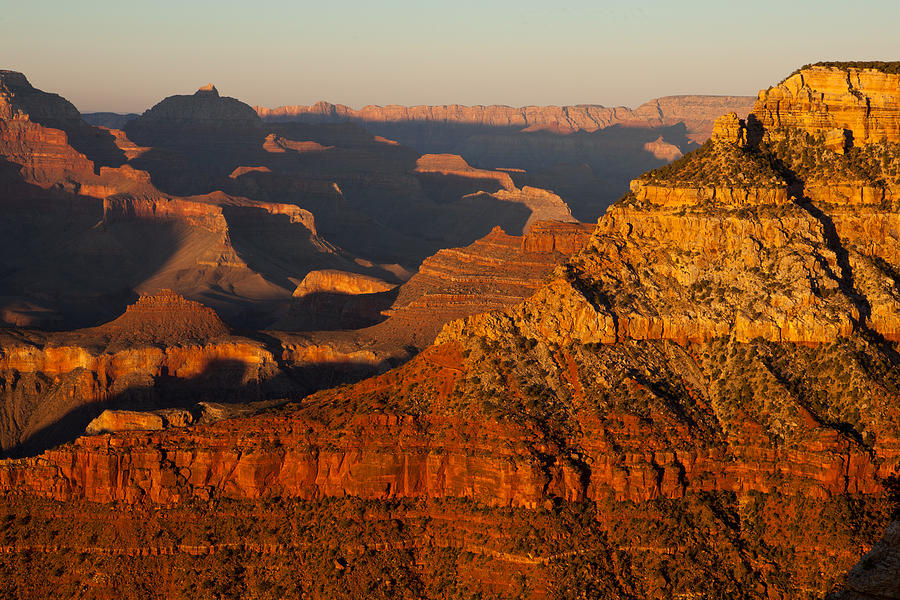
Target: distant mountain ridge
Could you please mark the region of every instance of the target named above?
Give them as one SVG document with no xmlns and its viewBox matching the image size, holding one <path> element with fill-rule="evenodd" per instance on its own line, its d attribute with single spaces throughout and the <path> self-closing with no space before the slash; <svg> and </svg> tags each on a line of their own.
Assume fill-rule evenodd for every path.
<svg viewBox="0 0 900 600">
<path fill-rule="evenodd" d="M 262 119 L 272 121 L 295 120 L 314 122 L 350 121 L 391 123 L 410 122 L 453 123 L 497 127 L 514 127 L 530 130 L 554 130 L 561 133 L 581 131 L 591 132 L 615 125 L 655 127 L 685 122 L 689 130 L 709 129 L 716 117 L 731 111 L 745 115 L 750 111 L 756 98 L 752 96 L 679 95 L 655 98 L 634 109 L 621 106 L 613 107 L 591 104 L 511 107 L 503 105 L 477 105 L 469 106 L 457 104 L 404 106 L 400 105 L 369 105 L 357 110 L 344 105 L 321 101 L 309 106 L 298 105 L 269 108 L 258 106 L 254 107 Z"/>
<path fill-rule="evenodd" d="M 503 105 L 368 105 L 358 110 L 342 104 L 335 104 L 323 100 L 311 105 L 284 105 L 274 108 L 259 106 L 252 107 L 262 119 L 269 121 L 338 122 L 346 121 L 395 123 L 410 122 L 453 123 L 497 127 L 515 127 L 532 130 L 554 130 L 561 133 L 581 131 L 591 132 L 615 125 L 642 126 L 662 126 L 685 122 L 689 130 L 711 131 L 711 125 L 715 118 L 732 110 L 743 117 L 750 112 L 756 97 L 732 95 L 673 95 L 652 99 L 633 109 L 622 106 L 609 107 L 597 104 L 557 105 L 530 105 L 519 107 Z M 133 113 L 96 112 L 82 114 L 83 118 L 92 125 L 119 128 L 140 115 Z"/>
</svg>

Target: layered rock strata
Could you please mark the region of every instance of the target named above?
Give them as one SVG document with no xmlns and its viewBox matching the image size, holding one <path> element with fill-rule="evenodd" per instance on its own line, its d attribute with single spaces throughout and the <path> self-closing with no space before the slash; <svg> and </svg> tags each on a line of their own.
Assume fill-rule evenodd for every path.
<svg viewBox="0 0 900 600">
<path fill-rule="evenodd" d="M 884 594 L 893 575 L 890 490 L 900 471 L 900 376 L 896 349 L 900 336 L 896 207 L 890 202 L 822 202 L 816 198 L 844 198 L 843 186 L 888 189 L 895 175 L 891 142 L 830 147 L 785 124 L 762 129 L 733 115 L 718 123 L 715 138 L 696 152 L 636 180 L 633 190 L 605 214 L 582 246 L 576 224 L 534 225 L 530 243 L 496 231 L 472 248 L 439 253 L 399 292 L 398 302 L 428 301 L 428 282 L 446 290 L 450 281 L 482 301 L 507 288 L 520 291 L 533 281 L 535 292 L 521 302 L 445 325 L 433 345 L 405 365 L 353 385 L 327 390 L 260 414 L 189 427 L 85 436 L 37 456 L 0 463 L 0 486 L 12 504 L 31 497 L 68 502 L 120 502 L 139 512 L 164 508 L 202 515 L 206 506 L 288 506 L 297 524 L 304 506 L 338 506 L 334 498 L 355 497 L 358 520 L 374 519 L 372 507 L 409 502 L 425 507 L 461 501 L 486 519 L 472 530 L 494 530 L 498 539 L 520 540 L 514 550 L 530 549 L 528 540 L 560 540 L 557 553 L 514 555 L 559 577 L 527 572 L 497 576 L 511 597 L 674 597 L 723 594 L 756 598 L 823 596 L 883 532 L 888 532 L 868 563 L 869 583 L 852 571 L 846 583 L 857 594 Z M 334 555 L 334 570 L 384 585 L 394 553 L 358 560 Z M 508 517 L 518 511 L 534 523 L 560 517 L 545 529 L 505 529 Z M 435 580 L 457 582 L 478 568 L 452 561 Z M 552 269 L 528 252 L 558 253 L 578 248 L 565 264 Z M 573 531 L 594 527 L 595 546 L 567 543 Z M 400 509 L 382 521 L 401 530 L 414 521 Z M 334 538 L 353 518 L 326 522 Z M 420 595 L 446 596 L 448 583 Z M 806 189 L 839 190 L 814 197 Z M 418 565 L 413 551 L 401 558 Z"/>
<path fill-rule="evenodd" d="M 762 407 L 727 408 L 727 398 L 686 385 L 675 393 L 708 401 L 726 427 L 725 432 L 704 431 L 710 423 L 704 416 L 691 431 L 685 418 L 665 413 L 653 383 L 624 378 L 625 388 L 650 409 L 645 417 L 621 407 L 601 415 L 590 411 L 574 417 L 583 433 L 577 440 L 532 430 L 528 415 L 468 423 L 453 415 L 420 414 L 413 407 L 376 414 L 396 386 L 424 385 L 422 400 L 433 407 L 452 405 L 455 396 L 472 399 L 466 377 L 492 371 L 463 356 L 463 352 L 491 360 L 467 343 L 438 345 L 402 368 L 344 391 L 324 392 L 287 412 L 162 433 L 126 433 L 86 437 L 34 459 L 6 462 L 0 469 L 0 486 L 66 501 L 76 500 L 172 503 L 195 497 L 257 498 L 266 495 L 307 498 L 348 494 L 366 498 L 462 496 L 489 505 L 539 506 L 548 494 L 571 501 L 611 499 L 636 502 L 713 491 L 801 494 L 824 498 L 835 494 L 880 492 L 881 479 L 898 467 L 900 439 L 884 437 L 875 448 L 881 459 L 874 462 L 868 451 L 789 399 L 779 409 L 788 420 L 779 427 Z M 561 378 L 554 393 L 570 388 L 568 401 L 580 406 L 594 392 L 583 389 L 594 355 L 564 351 L 551 357 L 549 376 Z M 651 364 L 674 370 L 691 353 L 671 344 L 638 349 Z M 352 401 L 367 409 L 339 415 L 331 407 Z M 771 436 L 780 434 L 786 445 L 780 450 L 770 447 Z M 512 404 L 518 404 L 525 389 L 515 386 Z M 727 451 L 711 441 L 724 433 Z M 538 461 L 539 452 L 550 454 Z"/>
<path fill-rule="evenodd" d="M 825 136 L 837 132 L 838 147 L 843 145 L 844 132 L 848 132 L 850 143 L 862 144 L 885 141 L 892 142 L 900 141 L 900 110 L 897 93 L 900 86 L 900 73 L 848 63 L 841 66 L 811 66 L 801 69 L 776 86 L 760 92 L 753 113 L 763 126 L 769 131 L 784 128 Z"/>
<path fill-rule="evenodd" d="M 413 324 L 420 335 L 418 343 L 429 343 L 444 323 L 465 316 L 507 307 L 519 302 L 539 288 L 546 275 L 567 256 L 577 252 L 588 240 L 593 226 L 587 224 L 537 221 L 524 236 L 510 236 L 497 227 L 487 236 L 464 248 L 442 250 L 424 261 L 415 275 L 399 289 L 399 294 L 387 314 L 392 318 L 385 326 L 398 326 L 402 323 Z"/>
</svg>

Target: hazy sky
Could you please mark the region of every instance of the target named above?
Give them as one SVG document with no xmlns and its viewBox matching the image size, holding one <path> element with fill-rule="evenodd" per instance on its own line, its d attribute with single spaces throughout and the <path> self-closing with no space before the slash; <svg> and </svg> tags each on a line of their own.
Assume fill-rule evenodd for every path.
<svg viewBox="0 0 900 600">
<path fill-rule="evenodd" d="M 656 96 L 685 93 L 754 94 L 804 63 L 830 59 L 883 60 L 900 59 L 900 2 L 848 0 L 731 2 L 708 0 L 605 2 L 597 0 L 543 1 L 318 0 L 314 2 L 282 0 L 81 0 L 4 0 L 0 5 L 0 68 L 23 71 L 36 87 L 64 95 L 83 111 L 141 112 L 171 93 L 189 93 L 211 81 L 223 93 L 254 105 L 309 104 L 321 99 L 358 107 L 367 104 L 565 104 L 586 103 L 635 106 Z"/>
</svg>

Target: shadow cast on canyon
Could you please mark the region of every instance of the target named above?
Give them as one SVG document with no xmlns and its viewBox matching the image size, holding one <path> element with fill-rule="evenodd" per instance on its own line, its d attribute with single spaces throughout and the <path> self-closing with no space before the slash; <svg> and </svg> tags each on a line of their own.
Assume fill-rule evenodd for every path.
<svg viewBox="0 0 900 600">
<path fill-rule="evenodd" d="M 646 128 L 617 125 L 591 132 L 560 133 L 551 131 L 524 132 L 520 128 L 452 123 L 341 123 L 264 122 L 263 131 L 302 141 L 311 141 L 336 148 L 325 153 L 265 152 L 259 135 L 254 137 L 258 145 L 241 136 L 220 144 L 197 144 L 174 141 L 156 147 L 130 163 L 150 173 L 153 182 L 165 192 L 181 195 L 202 194 L 234 186 L 227 176 L 238 166 L 266 167 L 274 172 L 301 178 L 327 179 L 339 185 L 350 205 L 372 218 L 393 226 L 400 233 L 416 236 L 417 231 L 404 226 L 403 218 L 392 224 L 393 217 L 407 211 L 414 213 L 423 199 L 447 205 L 447 186 L 453 182 L 445 179 L 436 186 L 425 177 L 419 190 L 401 189 L 414 173 L 418 156 L 423 153 L 459 153 L 472 167 L 492 169 L 503 168 L 524 168 L 528 173 L 515 177 L 519 183 L 544 185 L 560 190 L 579 220 L 593 221 L 627 190 L 629 181 L 644 172 L 667 163 L 644 147 L 659 138 L 688 152 L 695 147 L 684 124 Z M 326 222 L 331 218 L 327 211 L 312 205 L 304 194 L 288 193 L 279 195 L 279 202 L 293 203 L 313 211 L 325 230 L 337 229 Z M 575 185 L 553 169 L 562 165 L 572 167 L 586 164 L 593 176 L 583 185 Z M 399 145 L 383 144 L 375 135 L 398 141 Z M 467 193 L 475 191 L 468 182 L 463 187 Z M 459 239 L 458 244 L 472 243 L 473 239 Z M 261 200 L 252 191 L 244 190 L 251 197 Z"/>
<path fill-rule="evenodd" d="M 263 333 L 256 333 L 254 338 L 264 343 L 277 359 L 279 369 L 266 378 L 248 380 L 248 365 L 241 360 L 221 359 L 210 362 L 202 372 L 192 377 L 177 377 L 163 368 L 150 384 L 133 384 L 105 399 L 97 400 L 80 400 L 74 397 L 55 415 L 45 415 L 42 420 L 49 423 L 28 434 L 23 431 L 19 442 L 4 450 L 0 458 L 20 458 L 38 455 L 54 447 L 71 442 L 83 435 L 88 424 L 105 410 L 152 411 L 166 409 L 184 409 L 192 414 L 195 424 L 203 424 L 227 418 L 252 415 L 271 406 L 299 400 L 313 392 L 346 383 L 353 383 L 398 365 L 400 361 L 391 358 L 377 365 L 344 361 L 325 364 L 294 366 L 281 359 L 281 343 L 275 338 Z M 45 406 L 32 407 L 35 412 L 53 405 L 54 401 L 47 401 Z"/>
<path fill-rule="evenodd" d="M 384 292 L 360 294 L 351 294 L 336 292 L 314 292 L 293 300 L 291 308 L 282 328 L 291 331 L 322 331 L 351 329 L 355 330 L 370 327 L 385 321 L 387 317 L 381 312 L 389 309 L 397 298 L 399 291 L 399 286 Z"/>
<path fill-rule="evenodd" d="M 119 316 L 135 297 L 133 289 L 167 263 L 173 255 L 180 235 L 171 223 L 104 222 L 103 201 L 63 189 L 47 189 L 26 182 L 21 174 L 19 165 L 0 159 L 0 204 L 5 217 L 0 221 L 0 311 L 17 303 L 33 303 L 45 312 L 51 322 L 26 324 L 66 329 L 94 326 Z"/>
</svg>

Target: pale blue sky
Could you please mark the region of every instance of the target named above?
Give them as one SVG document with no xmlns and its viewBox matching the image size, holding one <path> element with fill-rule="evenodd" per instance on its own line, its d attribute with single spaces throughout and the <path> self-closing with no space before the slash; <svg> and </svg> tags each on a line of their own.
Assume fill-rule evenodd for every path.
<svg viewBox="0 0 900 600">
<path fill-rule="evenodd" d="M 635 106 L 654 96 L 685 93 L 754 94 L 806 62 L 837 59 L 882 60 L 900 59 L 900 1 L 837 1 L 799 2 L 763 0 L 735 3 L 706 0 L 611 2 L 575 0 L 566 3 L 526 0 L 461 0 L 442 2 L 399 0 L 362 1 L 216 0 L 81 0 L 4 0 L 0 14 L 0 67 L 23 71 L 35 86 L 64 95 L 83 111 L 106 110 L 140 112 L 171 93 L 189 93 L 210 81 L 224 94 L 260 105 L 307 104 L 322 99 L 357 107 L 367 104 L 563 104 L 586 103 Z"/>
</svg>

